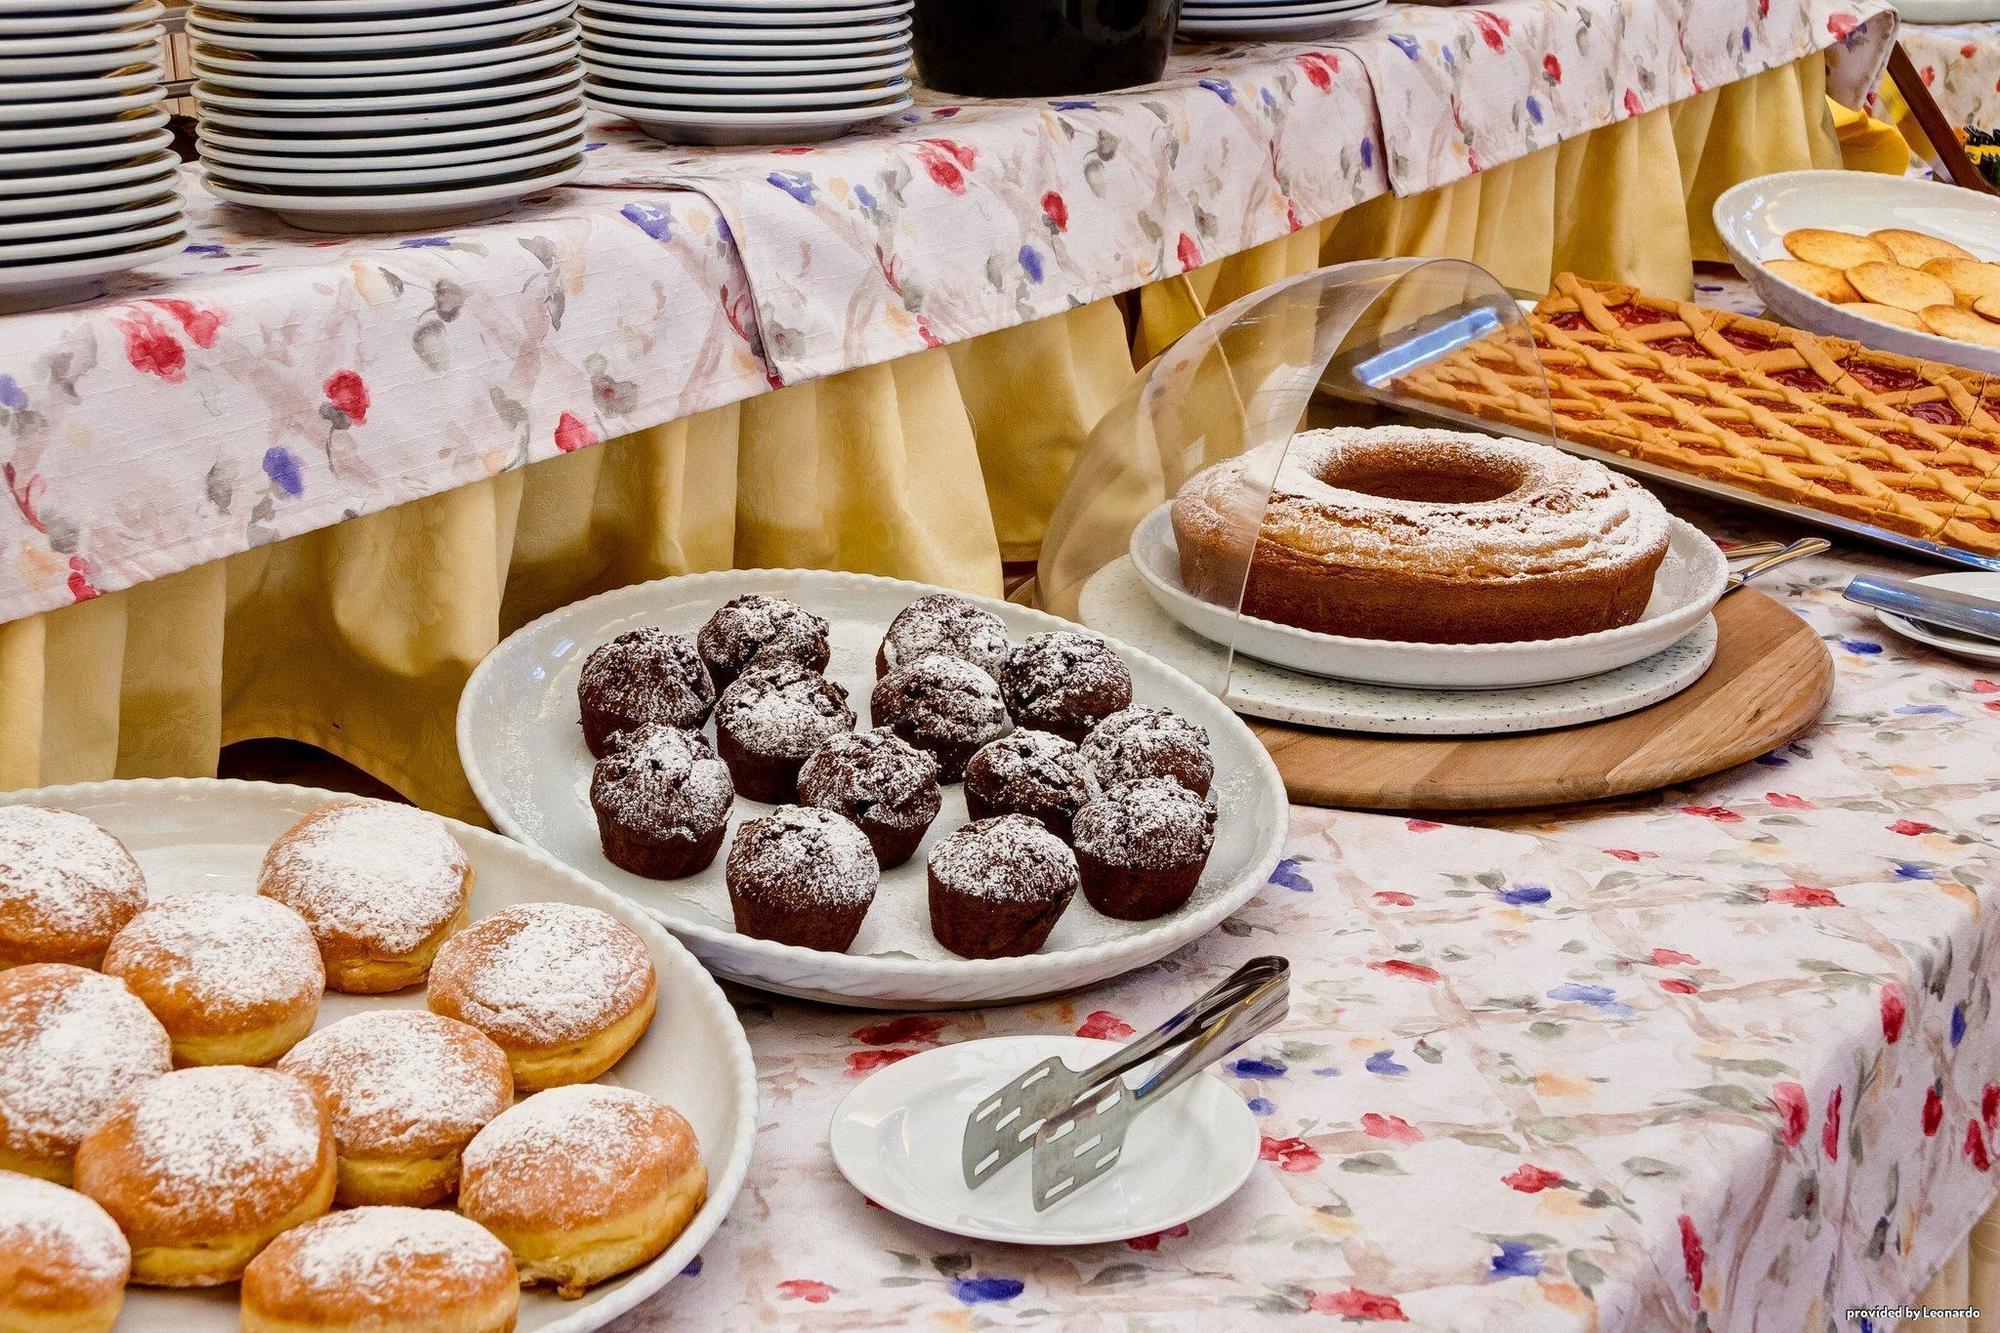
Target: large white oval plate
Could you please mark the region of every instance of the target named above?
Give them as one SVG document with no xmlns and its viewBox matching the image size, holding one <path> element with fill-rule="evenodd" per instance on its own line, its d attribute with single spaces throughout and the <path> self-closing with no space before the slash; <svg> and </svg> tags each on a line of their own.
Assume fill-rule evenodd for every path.
<svg viewBox="0 0 2000 1333">
<path fill-rule="evenodd" d="M 1668 551 L 1655 578 L 1653 594 L 1640 621 L 1614 629 L 1560 639 L 1484 644 L 1447 644 L 1368 639 L 1315 632 L 1236 613 L 1192 594 L 1183 585 L 1169 502 L 1153 511 L 1135 528 L 1130 544 L 1131 559 L 1149 594 L 1169 616 L 1202 637 L 1244 655 L 1307 675 L 1408 689 L 1445 690 L 1498 690 L 1579 680 L 1621 669 L 1660 653 L 1687 637 L 1720 599 L 1729 577 L 1726 559 L 1714 543 L 1692 525 L 1672 516 Z"/>
<path fill-rule="evenodd" d="M 736 934 L 723 874 L 727 846 L 704 873 L 661 882 L 629 874 L 605 860 L 587 793 L 592 764 L 578 725 L 577 677 L 588 652 L 622 631 L 647 623 L 692 636 L 722 602 L 751 592 L 786 596 L 829 621 L 832 655 L 828 676 L 846 687 L 861 724 L 867 725 L 875 649 L 892 617 L 932 586 L 868 575 L 806 570 L 743 570 L 672 578 L 607 592 L 553 612 L 505 639 L 475 670 L 463 693 L 456 723 L 460 757 L 473 789 L 498 828 L 537 846 L 653 912 L 717 974 L 774 991 L 820 1001 L 884 1008 L 989 1005 L 1074 990 L 1152 962 L 1208 932 L 1258 891 L 1277 862 L 1286 827 L 1287 803 L 1274 763 L 1246 726 L 1211 694 L 1149 655 L 1116 644 L 1133 675 L 1135 701 L 1170 708 L 1209 731 L 1215 759 L 1216 843 L 1195 896 L 1181 911 L 1152 922 L 1120 922 L 1100 915 L 1078 896 L 1041 952 L 1016 959 L 966 960 L 944 950 L 930 934 L 925 862 L 929 847 L 968 820 L 961 787 L 951 785 L 924 844 L 908 863 L 884 874 L 874 903 L 851 952 L 833 954 Z M 971 597 L 1005 621 L 1013 638 L 1076 626 L 1041 612 L 995 600 Z M 738 798 L 731 824 L 765 814 L 772 807 Z"/>
<path fill-rule="evenodd" d="M 659 1008 L 647 1033 L 600 1082 L 636 1089 L 677 1108 L 695 1128 L 709 1176 L 709 1198 L 681 1236 L 661 1256 L 623 1277 L 594 1288 L 578 1301 L 563 1301 L 547 1289 L 524 1290 L 518 1322 L 523 1332 L 578 1333 L 598 1328 L 661 1290 L 696 1257 L 728 1212 L 745 1178 L 757 1127 L 757 1073 L 737 1015 L 714 982 L 684 948 L 632 906 L 536 850 L 457 821 L 445 820 L 475 868 L 470 915 L 476 920 L 515 904 L 552 900 L 598 906 L 644 938 L 659 976 Z M 168 779 L 111 781 L 6 793 L 0 804 L 34 803 L 83 813 L 119 837 L 139 861 L 156 896 L 194 892 L 251 892 L 265 848 L 303 815 L 342 794 L 293 786 L 228 780 Z M 177 1290 L 129 1287 L 120 1326 L 220 1333 L 240 1328 L 235 1287 Z M 414 988 L 389 996 L 326 994 L 315 1026 L 319 1028 L 363 1010 L 424 1008 L 423 990 Z"/>
<path fill-rule="evenodd" d="M 1763 261 L 1786 256 L 1782 236 L 1798 228 L 1817 227 L 1863 234 L 1884 228 L 1904 228 L 1942 237 L 1989 261 L 2000 260 L 2000 198 L 1940 183 L 1868 172 L 1805 170 L 1758 177 L 1732 187 L 1715 200 L 1712 217 L 1734 265 L 1779 320 L 1815 332 L 1848 338 L 1882 351 L 2000 374 L 2000 348 L 1984 347 L 1865 318 L 1780 280 Z"/>
</svg>

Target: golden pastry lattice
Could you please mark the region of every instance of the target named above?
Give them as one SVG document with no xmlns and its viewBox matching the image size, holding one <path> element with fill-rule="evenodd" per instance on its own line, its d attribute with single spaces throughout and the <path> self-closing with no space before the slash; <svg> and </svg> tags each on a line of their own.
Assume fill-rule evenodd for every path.
<svg viewBox="0 0 2000 1333">
<path fill-rule="evenodd" d="M 1980 553 L 2000 555 L 2000 378 L 1867 349 L 1856 343 L 1563 274 L 1529 317 L 1559 437 L 1764 495 Z M 1476 342 L 1395 381 L 1399 392 L 1464 413 L 1542 431 L 1549 429 L 1533 357 L 1518 332 Z"/>
</svg>

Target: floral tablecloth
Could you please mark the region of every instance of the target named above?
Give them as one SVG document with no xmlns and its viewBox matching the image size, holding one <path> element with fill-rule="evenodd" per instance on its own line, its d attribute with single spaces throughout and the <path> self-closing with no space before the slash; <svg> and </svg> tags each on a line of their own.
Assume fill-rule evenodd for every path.
<svg viewBox="0 0 2000 1333">
<path fill-rule="evenodd" d="M 1903 25 L 1899 38 L 1946 118 L 1952 125 L 2000 131 L 2000 22 L 1956 25 Z"/>
<path fill-rule="evenodd" d="M 1286 856 L 1263 893 L 1215 934 L 1159 964 L 1071 1000 L 973 1014 L 867 1015 L 738 993 L 762 1079 L 763 1120 L 746 1190 L 695 1268 L 617 1328 L 695 1327 L 1250 1327 L 1297 1314 L 1445 1329 L 1844 1329 L 1846 1307 L 1894 1304 L 1915 1294 L 2000 1192 L 1999 862 L 2000 678 L 1900 640 L 1837 594 L 1852 572 L 1910 567 L 1846 551 L 1765 585 L 1809 619 L 1836 659 L 1837 687 L 1821 725 L 1776 753 L 1709 781 L 1632 802 L 1463 824 L 1295 808 Z M 1236 1197 L 1190 1224 L 1112 1245 L 1046 1250 L 968 1242 L 904 1221 L 863 1200 L 835 1172 L 824 1141 L 832 1109 L 870 1071 L 937 1044 L 1021 1031 L 1119 1037 L 1152 1024 L 1251 956 L 1272 951 L 1292 959 L 1292 1017 L 1221 1070 L 1262 1122 L 1261 1163 Z M 1686 510 L 1719 535 L 1787 535 Z"/>
<path fill-rule="evenodd" d="M 1184 48 L 1161 86 L 1103 97 L 966 106 L 927 96 L 902 125 L 819 149 L 686 152 L 602 123 L 585 180 L 500 220 L 434 237 L 312 238 L 188 186 L 194 243 L 178 259 L 117 280 L 102 300 L 0 319 L 0 473 L 13 504 L 0 506 L 0 622 L 44 611 L 795 382 L 1027 321 L 1199 266 L 1391 190 L 1420 189 L 1714 85 L 1828 49 L 1837 85 L 1872 86 L 1893 21 L 1882 0 L 1504 0 L 1476 9 L 1399 6 L 1367 31 L 1329 44 Z"/>
</svg>

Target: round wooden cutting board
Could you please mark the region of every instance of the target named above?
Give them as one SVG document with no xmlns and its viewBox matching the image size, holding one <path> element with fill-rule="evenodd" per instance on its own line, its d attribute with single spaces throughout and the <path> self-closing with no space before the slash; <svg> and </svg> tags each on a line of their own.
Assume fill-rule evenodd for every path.
<svg viewBox="0 0 2000 1333">
<path fill-rule="evenodd" d="M 1825 646 L 1805 622 L 1768 596 L 1747 587 L 1729 594 L 1714 609 L 1720 637 L 1715 661 L 1693 686 L 1666 701 L 1618 718 L 1550 731 L 1490 737 L 1397 737 L 1328 731 L 1247 719 L 1270 752 L 1295 803 L 1377 810 L 1509 809 L 1553 805 L 1632 794 L 1693 780 L 1748 761 L 1781 745 L 1812 725 L 1830 698 L 1834 667 Z"/>
</svg>

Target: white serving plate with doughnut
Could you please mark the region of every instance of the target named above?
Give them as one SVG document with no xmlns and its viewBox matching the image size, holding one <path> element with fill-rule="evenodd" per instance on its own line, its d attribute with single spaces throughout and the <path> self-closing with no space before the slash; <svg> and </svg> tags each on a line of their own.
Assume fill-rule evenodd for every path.
<svg viewBox="0 0 2000 1333">
<path fill-rule="evenodd" d="M 1211 930 L 1258 891 L 1277 862 L 1286 826 L 1286 797 L 1274 763 L 1246 726 L 1223 704 L 1193 681 L 1145 653 L 1114 643 L 1133 676 L 1135 702 L 1170 708 L 1209 731 L 1215 764 L 1216 840 L 1203 878 L 1187 907 L 1151 922 L 1122 922 L 1100 915 L 1078 894 L 1040 952 L 1017 958 L 968 961 L 938 945 L 929 928 L 926 857 L 937 841 L 968 822 L 961 786 L 945 786 L 943 808 L 911 861 L 884 873 L 873 905 L 850 952 L 832 953 L 738 935 L 722 873 L 735 826 L 773 807 L 738 797 L 723 849 L 706 871 L 666 882 L 632 875 L 604 859 L 587 791 L 593 765 L 578 724 L 577 678 L 585 656 L 618 633 L 648 623 L 691 636 L 725 600 L 752 592 L 785 596 L 829 621 L 832 658 L 827 675 L 848 689 L 859 727 L 867 725 L 876 649 L 890 620 L 912 601 L 936 587 L 876 576 L 812 570 L 743 570 L 677 577 L 607 592 L 553 612 L 507 638 L 476 668 L 462 696 L 456 725 L 460 756 L 473 789 L 498 828 L 537 846 L 654 913 L 718 975 L 800 998 L 875 1008 L 993 1005 L 1079 989 L 1156 960 Z M 967 598 L 1001 617 L 1016 643 L 1035 633 L 1077 628 L 1068 621 L 1002 600 Z"/>
<path fill-rule="evenodd" d="M 1399 688 L 1431 690 L 1494 690 L 1561 683 L 1617 671 L 1660 653 L 1687 637 L 1708 615 L 1726 587 L 1729 569 L 1721 550 L 1694 526 L 1670 515 L 1669 550 L 1655 578 L 1653 594 L 1641 619 L 1628 626 L 1560 639 L 1481 644 L 1447 644 L 1368 639 L 1315 632 L 1242 614 L 1196 596 L 1183 585 L 1169 502 L 1154 510 L 1135 528 L 1129 546 L 1132 562 L 1150 595 L 1167 615 L 1199 636 L 1245 656 L 1308 675 Z"/>
<path fill-rule="evenodd" d="M 512 905 L 557 900 L 602 908 L 636 932 L 646 943 L 658 975 L 659 1005 L 652 1026 L 618 1065 L 595 1081 L 642 1091 L 682 1112 L 697 1134 L 709 1176 L 709 1199 L 675 1243 L 652 1262 L 566 1302 L 544 1287 L 522 1292 L 518 1329 L 565 1333 L 597 1329 L 660 1291 L 694 1259 L 727 1214 L 745 1178 L 757 1126 L 757 1077 L 747 1041 L 730 1003 L 694 958 L 644 913 L 533 848 L 457 821 L 444 820 L 475 867 L 470 916 L 475 921 Z M 111 781 L 5 793 L 0 804 L 34 803 L 82 813 L 117 835 L 141 864 L 154 897 L 193 892 L 253 892 L 264 849 L 300 817 L 344 794 L 294 786 L 225 780 L 167 779 Z M 118 1328 L 204 1332 L 240 1329 L 235 1285 L 205 1289 L 129 1288 Z M 368 1009 L 424 1008 L 424 990 L 420 987 L 386 995 L 325 994 L 315 1028 Z"/>
</svg>

